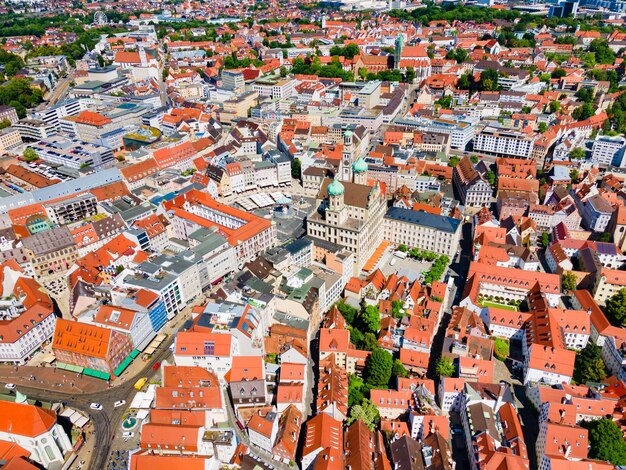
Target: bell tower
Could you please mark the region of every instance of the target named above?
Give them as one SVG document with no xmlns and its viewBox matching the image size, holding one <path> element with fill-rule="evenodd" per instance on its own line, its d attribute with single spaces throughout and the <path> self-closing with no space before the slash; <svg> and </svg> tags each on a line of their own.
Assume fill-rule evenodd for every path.
<svg viewBox="0 0 626 470">
<path fill-rule="evenodd" d="M 352 181 L 352 169 L 354 150 L 353 135 L 352 131 L 349 130 L 344 133 L 344 138 L 342 156 L 342 164 L 341 179 L 348 182 Z"/>
</svg>

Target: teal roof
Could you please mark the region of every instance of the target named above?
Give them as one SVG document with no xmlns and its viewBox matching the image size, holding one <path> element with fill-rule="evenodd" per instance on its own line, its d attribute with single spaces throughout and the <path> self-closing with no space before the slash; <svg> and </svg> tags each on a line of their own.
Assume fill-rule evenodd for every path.
<svg viewBox="0 0 626 470">
<path fill-rule="evenodd" d="M 343 185 L 336 179 L 332 179 L 334 180 L 328 185 L 328 194 L 331 196 L 336 196 L 341 195 L 344 193 L 345 189 Z"/>
<path fill-rule="evenodd" d="M 344 135 L 347 137 L 351 137 L 353 136 L 353 132 L 349 130 L 347 130 Z"/>
<path fill-rule="evenodd" d="M 361 158 L 359 158 L 353 165 L 353 171 L 356 173 L 362 173 L 367 172 L 368 168 L 368 166 L 366 162 Z"/>
</svg>

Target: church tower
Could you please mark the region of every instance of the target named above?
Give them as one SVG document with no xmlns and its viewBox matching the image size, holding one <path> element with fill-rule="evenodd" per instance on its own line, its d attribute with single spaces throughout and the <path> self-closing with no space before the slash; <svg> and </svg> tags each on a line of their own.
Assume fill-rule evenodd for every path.
<svg viewBox="0 0 626 470">
<path fill-rule="evenodd" d="M 395 41 L 394 54 L 394 69 L 397 70 L 400 68 L 400 62 L 402 54 L 403 42 L 403 40 L 402 35 L 398 35 L 398 36 Z"/>
<path fill-rule="evenodd" d="M 344 141 L 343 145 L 342 158 L 341 179 L 348 182 L 352 181 L 352 169 L 354 150 L 353 135 L 352 131 L 349 130 L 344 133 Z"/>
</svg>

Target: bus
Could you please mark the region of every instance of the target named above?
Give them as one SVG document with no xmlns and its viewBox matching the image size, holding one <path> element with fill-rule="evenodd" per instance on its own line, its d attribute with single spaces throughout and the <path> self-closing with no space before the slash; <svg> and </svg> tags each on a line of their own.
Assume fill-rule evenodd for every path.
<svg viewBox="0 0 626 470">
<path fill-rule="evenodd" d="M 141 390 L 146 383 L 148 379 L 146 377 L 142 377 L 144 378 L 140 378 L 134 385 L 134 388 L 137 390 Z"/>
</svg>

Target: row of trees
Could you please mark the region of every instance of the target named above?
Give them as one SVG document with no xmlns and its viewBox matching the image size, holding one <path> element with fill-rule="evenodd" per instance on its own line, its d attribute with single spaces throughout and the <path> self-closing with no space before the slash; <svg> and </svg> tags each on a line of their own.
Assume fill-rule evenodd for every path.
<svg viewBox="0 0 626 470">
<path fill-rule="evenodd" d="M 301 58 L 297 58 L 293 61 L 292 68 L 292 73 L 297 74 L 308 74 L 315 75 L 326 78 L 340 78 L 344 81 L 352 81 L 354 78 L 352 72 L 344 70 L 338 59 L 332 60 L 330 64 L 326 65 L 322 65 L 319 57 L 315 57 L 305 59 Z"/>
</svg>

